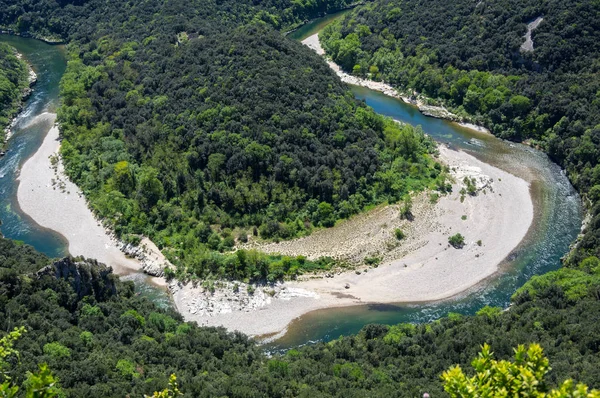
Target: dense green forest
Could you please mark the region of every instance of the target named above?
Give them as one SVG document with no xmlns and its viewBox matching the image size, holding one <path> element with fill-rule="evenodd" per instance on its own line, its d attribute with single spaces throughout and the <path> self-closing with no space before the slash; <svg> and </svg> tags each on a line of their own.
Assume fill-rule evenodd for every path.
<svg viewBox="0 0 600 398">
<path fill-rule="evenodd" d="M 63 41 L 67 39 L 82 38 L 89 40 L 98 26 L 106 28 L 115 27 L 114 23 L 135 23 L 135 19 L 151 16 L 155 13 L 168 14 L 171 22 L 181 25 L 193 26 L 205 19 L 221 19 L 228 22 L 245 23 L 255 20 L 261 20 L 276 28 L 284 31 L 292 29 L 313 18 L 351 6 L 360 1 L 344 0 L 229 0 L 222 1 L 212 0 L 183 2 L 179 1 L 159 2 L 143 2 L 139 1 L 125 2 L 114 1 L 104 2 L 96 0 L 1 0 L 0 5 L 0 26 L 20 34 L 30 35 L 50 41 Z"/>
<path fill-rule="evenodd" d="M 32 6 L 41 20 L 27 27 L 35 32 L 58 34 L 69 41 L 70 62 L 61 83 L 61 105 L 58 114 L 63 142 L 61 151 L 69 176 L 81 187 L 94 210 L 124 239 L 133 240 L 141 234 L 150 236 L 177 266 L 179 275 L 211 276 L 243 276 L 245 280 L 264 277 L 260 264 L 242 264 L 237 256 L 221 256 L 214 252 L 230 250 L 236 242 L 245 242 L 250 234 L 265 239 L 286 239 L 310 233 L 314 228 L 330 226 L 373 205 L 400 200 L 410 192 L 430 187 L 447 188 L 445 171 L 431 157 L 436 145 L 418 129 L 381 117 L 355 98 L 316 54 L 273 29 L 281 24 L 265 22 L 264 12 L 283 9 L 281 5 L 263 1 L 252 7 L 248 2 L 192 2 L 179 0 L 166 2 L 112 2 L 107 9 L 97 1 L 69 4 L 59 7 Z M 269 276 L 284 275 L 322 267 L 296 260 L 283 264 L 276 259 L 269 259 Z M 85 11 L 85 19 L 48 32 L 49 20 L 76 18 Z M 10 6 L 13 23 L 33 14 L 27 6 Z M 328 7 L 343 6 L 344 2 L 328 2 Z M 327 3 L 305 2 L 321 9 Z M 229 270 L 244 269 L 236 275 Z"/>
<path fill-rule="evenodd" d="M 16 57 L 16 50 L 4 43 L 0 43 L 0 151 L 5 141 L 5 129 L 9 123 L 11 118 L 15 115 L 20 106 L 24 90 L 28 87 L 28 71 L 26 63 Z"/>
<path fill-rule="evenodd" d="M 13 345 L 20 355 L 1 362 L 0 382 L 22 383 L 46 362 L 67 397 L 108 397 L 141 396 L 167 387 L 171 373 L 177 375 L 180 388 L 188 397 L 365 397 L 445 396 L 440 376 L 455 363 L 465 369 L 486 342 L 500 359 L 510 359 L 516 345 L 539 342 L 552 365 L 541 390 L 559 386 L 566 377 L 600 387 L 600 260 L 590 255 L 600 253 L 598 137 L 594 98 L 597 92 L 594 2 L 570 4 L 573 14 L 560 4 L 549 2 L 523 9 L 519 2 L 468 3 L 407 2 L 397 10 L 384 0 L 350 14 L 361 26 L 347 20 L 330 31 L 332 39 L 352 45 L 354 29 L 362 61 L 384 36 L 402 55 L 397 62 L 419 55 L 418 73 L 409 78 L 443 69 L 444 82 L 453 82 L 452 73 L 468 78 L 464 93 L 477 91 L 480 99 L 502 93 L 501 117 L 484 108 L 467 109 L 463 104 L 400 79 L 394 83 L 422 91 L 484 122 L 505 137 L 535 139 L 566 167 L 577 187 L 596 205 L 586 234 L 564 269 L 534 278 L 514 294 L 509 311 L 485 307 L 473 318 L 454 314 L 427 325 L 367 325 L 358 335 L 269 355 L 243 335 L 186 323 L 174 311 L 160 309 L 139 295 L 131 282 L 122 282 L 94 260 L 68 259 L 53 262 L 29 247 L 0 238 L 0 336 L 23 325 L 26 331 Z M 285 238 L 330 225 L 374 203 L 399 200 L 407 191 L 431 186 L 446 190 L 444 170 L 430 158 L 434 146 L 417 128 L 396 125 L 354 100 L 323 62 L 307 49 L 282 37 L 274 28 L 283 29 L 337 2 L 181 1 L 1 1 L 0 24 L 39 36 L 68 40 L 71 60 L 61 88 L 63 153 L 71 177 L 83 188 L 92 204 L 122 235 L 143 233 L 153 236 L 186 271 L 202 277 L 214 274 L 247 278 L 275 276 L 299 267 L 328 267 L 327 263 L 308 263 L 302 258 L 265 258 L 256 253 L 218 254 L 254 232 L 268 238 Z M 534 33 L 535 51 L 531 54 L 517 54 L 526 21 L 543 13 L 546 20 Z M 393 67 L 352 61 L 345 66 L 392 82 Z M 379 7 L 385 7 L 390 18 L 425 15 L 420 24 L 405 19 L 394 28 L 410 34 L 383 34 L 382 24 L 394 27 L 393 20 L 378 20 Z M 472 23 L 472 7 L 481 7 L 477 32 Z"/>
<path fill-rule="evenodd" d="M 539 342 L 552 365 L 542 389 L 558 387 L 565 378 L 572 378 L 595 387 L 600 386 L 600 334 L 597 325 L 600 320 L 600 261 L 596 258 L 587 260 L 574 269 L 568 268 L 535 278 L 515 294 L 509 311 L 486 307 L 473 317 L 453 315 L 430 324 L 385 326 L 369 324 L 357 335 L 291 350 L 286 353 L 269 355 L 243 335 L 183 322 L 176 312 L 160 309 L 146 299 L 136 295 L 132 282 L 122 282 L 105 267 L 90 260 L 64 259 L 44 268 L 51 261 L 27 246 L 0 238 L 0 330 L 7 331 L 23 326 L 27 331 L 13 344 L 20 356 L 9 360 L 9 374 L 14 384 L 21 384 L 28 372 L 37 373 L 39 364 L 46 364 L 59 381 L 58 386 L 67 397 L 140 397 L 166 387 L 171 373 L 177 374 L 180 389 L 189 397 L 327 397 L 415 397 L 427 392 L 436 397 L 445 396 L 440 378 L 443 371 L 456 364 L 465 368 L 487 342 L 498 359 L 510 359 L 516 345 Z"/>
<path fill-rule="evenodd" d="M 405 91 L 415 90 L 488 127 L 498 136 L 515 140 L 528 140 L 541 147 L 557 162 L 566 169 L 573 184 L 588 200 L 592 219 L 572 261 L 576 263 L 587 255 L 600 253 L 600 110 L 600 17 L 600 2 L 589 0 L 573 2 L 553 1 L 506 0 L 491 2 L 456 1 L 449 3 L 445 1 L 380 0 L 355 9 L 341 20 L 327 27 L 321 37 L 326 52 L 346 70 L 358 75 L 388 82 Z M 532 33 L 534 52 L 520 51 L 527 23 L 542 15 L 544 20 Z"/>
</svg>

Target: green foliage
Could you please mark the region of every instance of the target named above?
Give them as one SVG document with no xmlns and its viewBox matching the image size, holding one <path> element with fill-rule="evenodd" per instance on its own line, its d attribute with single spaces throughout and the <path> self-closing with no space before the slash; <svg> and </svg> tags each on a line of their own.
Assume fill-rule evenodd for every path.
<svg viewBox="0 0 600 398">
<path fill-rule="evenodd" d="M 371 256 L 373 257 L 365 257 L 364 262 L 368 265 L 376 266 L 381 263 L 381 258 L 376 256 Z"/>
<path fill-rule="evenodd" d="M 238 333 L 226 333 L 223 329 L 199 328 L 196 324 L 184 323 L 179 315 L 170 310 L 161 310 L 136 294 L 131 282 L 123 283 L 112 278 L 101 265 L 79 263 L 75 268 L 80 275 L 86 275 L 91 267 L 97 270 L 90 278 L 56 280 L 53 272 L 33 278 L 25 275 L 48 262 L 42 255 L 34 256 L 30 248 L 0 239 L 0 245 L 12 259 L 0 265 L 11 264 L 0 277 L 0 330 L 10 330 L 12 324 L 25 325 L 29 331 L 17 341 L 20 361 L 12 354 L 3 362 L 10 364 L 10 379 L 1 388 L 8 391 L 25 384 L 28 370 L 38 369 L 38 361 L 47 361 L 61 381 L 61 388 L 65 396 L 107 397 L 140 396 L 154 394 L 176 394 L 173 384 L 164 392 L 163 388 L 169 384 L 168 374 L 177 373 L 183 394 L 194 397 L 233 396 L 286 396 L 273 391 L 288 391 L 290 396 L 389 396 L 390 391 L 401 391 L 400 396 L 413 397 L 428 392 L 434 396 L 442 396 L 444 390 L 438 375 L 453 365 L 467 366 L 481 345 L 488 342 L 501 360 L 512 356 L 511 348 L 522 342 L 537 341 L 546 351 L 555 368 L 545 376 L 544 385 L 548 388 L 561 388 L 569 394 L 575 386 L 562 384 L 565 378 L 575 378 L 593 386 L 600 385 L 597 323 L 600 318 L 599 282 L 582 270 L 567 269 L 560 282 L 536 283 L 534 290 L 516 295 L 509 311 L 486 307 L 473 317 L 454 314 L 429 324 L 369 325 L 356 335 L 341 338 L 333 342 L 302 346 L 283 355 L 274 353 L 268 358 L 262 348 Z M 60 352 L 69 347 L 70 359 L 58 359 L 44 352 L 44 346 L 57 342 Z M 578 283 L 587 286 L 587 294 L 572 296 L 570 289 Z M 106 286 L 112 282 L 115 288 L 104 288 L 112 294 L 94 294 L 91 286 Z M 90 296 L 80 296 L 77 291 L 90 291 Z M 280 257 L 282 267 L 290 260 Z M 583 264 L 584 269 L 595 260 L 591 259 Z"/>
<path fill-rule="evenodd" d="M 486 306 L 475 313 L 479 316 L 486 316 L 492 319 L 497 317 L 498 316 L 502 313 L 502 309 L 499 307 L 494 307 Z"/>
<path fill-rule="evenodd" d="M 57 385 L 57 379 L 55 379 L 48 368 L 45 364 L 39 365 L 39 371 L 35 374 L 28 371 L 22 387 L 14 383 L 9 375 L 11 373 L 11 356 L 19 360 L 19 352 L 14 347 L 15 342 L 21 338 L 26 331 L 25 327 L 18 327 L 0 339 L 0 372 L 2 384 L 0 384 L 0 395 L 4 398 L 11 398 L 19 396 L 19 390 L 23 389 L 25 393 L 25 398 L 47 398 L 64 397 L 63 393 Z"/>
<path fill-rule="evenodd" d="M 570 380 L 564 382 L 558 390 L 553 390 L 547 393 L 543 379 L 550 369 L 548 359 L 544 357 L 542 348 L 537 344 L 531 344 L 527 349 L 521 344 L 515 351 L 515 362 L 510 362 L 505 360 L 499 361 L 493 359 L 490 345 L 484 344 L 478 358 L 473 361 L 472 365 L 476 373 L 473 377 L 467 377 L 458 365 L 443 373 L 444 389 L 452 397 L 514 397 L 518 396 L 537 397 L 574 397 L 584 397 L 595 398 L 600 397 L 600 391 L 595 390 L 589 391 L 586 385 L 580 384 L 576 385 Z"/>
<path fill-rule="evenodd" d="M 166 389 L 159 392 L 154 392 L 151 398 L 174 398 L 178 396 L 182 396 L 183 394 L 178 387 L 176 376 L 172 373 L 169 380 L 169 387 Z M 147 395 L 146 397 L 150 398 Z"/>
<path fill-rule="evenodd" d="M 67 359 L 71 357 L 71 353 L 70 349 L 64 346 L 57 342 L 51 342 L 53 343 L 48 343 L 43 346 L 43 350 L 44 354 L 59 360 Z"/>
<path fill-rule="evenodd" d="M 441 0 L 422 2 L 399 0 L 379 0 L 358 7 L 325 28 L 320 37 L 325 51 L 347 71 L 360 71 L 362 76 L 369 77 L 365 72 L 372 66 L 377 67 L 376 79 L 381 79 L 410 95 L 416 91 L 449 108 L 460 118 L 466 118 L 488 127 L 497 136 L 513 140 L 525 140 L 545 150 L 553 160 L 565 168 L 571 181 L 583 196 L 590 200 L 588 208 L 592 219 L 576 249 L 568 258 L 568 263 L 573 266 L 588 256 L 600 256 L 600 84 L 597 65 L 600 49 L 600 29 L 586 29 L 597 21 L 598 1 L 588 0 L 575 2 L 538 2 L 507 0 L 483 3 L 460 0 L 451 3 Z M 532 33 L 534 52 L 521 51 L 527 23 L 542 15 L 544 20 Z M 475 185 L 467 179 L 461 200 L 477 193 Z"/>
<path fill-rule="evenodd" d="M 394 234 L 397 240 L 403 240 L 406 236 L 404 232 L 401 229 L 397 228 L 394 230 Z"/>
<path fill-rule="evenodd" d="M 3 43 L 0 43 L 0 151 L 4 145 L 5 135 L 4 130 L 10 120 L 16 113 L 19 109 L 24 91 L 28 86 L 28 70 L 25 62 L 17 58 L 15 49 Z"/>
<path fill-rule="evenodd" d="M 128 360 L 124 359 L 120 359 L 117 363 L 115 367 L 116 370 L 124 377 L 129 379 L 133 377 L 139 377 L 139 375 L 135 370 L 135 364 Z"/>
<path fill-rule="evenodd" d="M 459 233 L 453 235 L 448 238 L 448 241 L 450 245 L 457 249 L 461 249 L 465 244 L 464 236 Z"/>
<path fill-rule="evenodd" d="M 172 276 L 186 275 L 204 278 L 208 275 L 235 277 L 238 273 L 254 279 L 250 269 L 239 272 L 230 264 L 231 257 L 218 255 L 235 249 L 235 235 L 219 236 L 223 229 L 260 231 L 261 239 L 281 240 L 308 235 L 316 228 L 326 228 L 373 205 L 396 202 L 406 194 L 439 185 L 444 176 L 430 155 L 435 145 L 418 127 L 400 126 L 356 100 L 316 54 L 271 28 L 296 23 L 301 15 L 312 15 L 348 5 L 345 0 L 311 2 L 282 0 L 261 2 L 241 1 L 145 2 L 136 0 L 129 4 L 113 0 L 89 0 L 83 4 L 67 2 L 54 8 L 40 5 L 30 28 L 37 33 L 64 36 L 69 42 L 69 64 L 61 82 L 61 105 L 58 111 L 62 139 L 61 153 L 68 175 L 82 188 L 93 210 L 123 238 L 142 235 L 151 237 L 178 268 Z M 11 15 L 1 17 L 7 26 L 29 11 L 17 7 Z M 182 13 L 181 8 L 196 9 L 196 13 Z M 377 76 L 376 65 L 365 70 Z M 90 16 L 82 24 L 77 14 Z M 370 35 L 369 29 L 361 29 L 360 36 Z M 127 23 L 121 23 L 124 16 L 132 16 Z M 48 24 L 48 20 L 63 21 L 59 24 Z"/>
<path fill-rule="evenodd" d="M 595 296 L 600 285 L 600 274 L 597 272 L 590 274 L 582 270 L 566 268 L 563 268 L 557 271 L 550 272 L 546 274 L 532 277 L 523 287 L 519 288 L 513 296 L 513 300 L 519 301 L 525 297 L 539 297 L 550 287 L 561 289 L 567 300 L 574 302 L 588 296 Z"/>
<path fill-rule="evenodd" d="M 391 326 L 388 331 L 383 338 L 384 342 L 388 344 L 400 344 L 403 338 L 407 336 L 411 336 L 416 330 L 415 326 L 411 324 L 398 324 L 400 325 Z"/>
</svg>

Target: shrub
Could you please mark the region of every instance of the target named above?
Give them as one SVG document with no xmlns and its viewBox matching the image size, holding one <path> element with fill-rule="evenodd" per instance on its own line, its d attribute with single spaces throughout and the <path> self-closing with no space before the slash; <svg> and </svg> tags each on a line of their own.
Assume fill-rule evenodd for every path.
<svg viewBox="0 0 600 398">
<path fill-rule="evenodd" d="M 463 236 L 459 233 L 458 233 L 454 235 L 450 237 L 449 237 L 448 241 L 450 245 L 457 249 L 461 249 L 465 244 L 464 236 Z"/>
<path fill-rule="evenodd" d="M 397 240 L 401 240 L 405 238 L 406 236 L 404 232 L 401 229 L 397 228 L 396 228 L 394 232 L 395 236 Z"/>
</svg>

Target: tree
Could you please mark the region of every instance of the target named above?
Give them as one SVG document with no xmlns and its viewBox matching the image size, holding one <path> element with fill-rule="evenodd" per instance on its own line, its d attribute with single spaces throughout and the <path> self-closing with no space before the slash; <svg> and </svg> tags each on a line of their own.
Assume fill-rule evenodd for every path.
<svg viewBox="0 0 600 398">
<path fill-rule="evenodd" d="M 114 165 L 114 175 L 115 187 L 121 192 L 127 196 L 133 189 L 135 185 L 133 171 L 132 173 L 131 165 L 126 161 L 121 161 Z"/>
<path fill-rule="evenodd" d="M 548 358 L 544 357 L 542 348 L 537 344 L 531 344 L 527 350 L 522 344 L 515 350 L 515 358 L 514 362 L 504 360 L 500 361 L 495 361 L 489 345 L 484 344 L 481 352 L 472 364 L 476 374 L 470 378 L 465 375 L 459 365 L 455 366 L 443 373 L 442 378 L 445 391 L 449 393 L 451 397 L 512 397 L 567 398 L 574 397 L 600 398 L 600 391 L 595 390 L 589 391 L 586 385 L 580 384 L 575 385 L 572 380 L 565 381 L 560 387 L 547 393 L 544 377 L 550 370 Z"/>
<path fill-rule="evenodd" d="M 397 228 L 394 231 L 395 236 L 397 240 L 401 240 L 405 238 L 406 235 L 405 234 L 401 229 Z"/>
<path fill-rule="evenodd" d="M 25 327 L 16 328 L 1 339 L 0 340 L 0 377 L 2 381 L 0 385 L 0 397 L 7 398 L 12 398 L 17 396 L 20 390 L 25 387 L 25 398 L 55 398 L 63 395 L 57 384 L 58 380 L 54 378 L 46 364 L 39 365 L 39 372 L 35 374 L 28 372 L 26 379 L 22 386 L 15 385 L 9 375 L 10 369 L 10 361 L 12 357 L 19 359 L 19 352 L 13 348 L 14 344 L 26 331 Z"/>
<path fill-rule="evenodd" d="M 414 217 L 412 211 L 412 200 L 410 196 L 407 196 L 404 201 L 402 207 L 400 211 L 400 218 L 412 221 Z"/>
<path fill-rule="evenodd" d="M 450 245 L 457 249 L 461 249 L 465 245 L 465 241 L 464 236 L 459 233 L 458 233 L 454 235 L 450 237 L 449 237 L 448 241 Z"/>
<path fill-rule="evenodd" d="M 139 175 L 138 192 L 138 197 L 146 209 L 150 209 L 159 201 L 163 194 L 163 186 L 158 178 L 158 171 L 151 167 L 143 167 Z"/>
<path fill-rule="evenodd" d="M 169 382 L 169 387 L 160 392 L 156 392 L 151 396 L 145 396 L 145 398 L 174 398 L 183 395 L 181 391 L 179 390 L 176 377 L 174 374 L 171 374 Z"/>
</svg>

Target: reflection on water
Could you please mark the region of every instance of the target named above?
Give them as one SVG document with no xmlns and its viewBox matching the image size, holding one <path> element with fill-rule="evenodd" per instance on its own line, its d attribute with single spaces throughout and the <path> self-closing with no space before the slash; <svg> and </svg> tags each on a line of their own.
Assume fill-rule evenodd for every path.
<svg viewBox="0 0 600 398">
<path fill-rule="evenodd" d="M 369 323 L 428 322 L 452 312 L 472 314 L 485 305 L 507 306 L 511 295 L 532 276 L 556 269 L 560 266 L 560 257 L 568 251 L 568 247 L 579 231 L 582 219 L 580 199 L 558 166 L 549 161 L 546 155 L 525 146 L 503 142 L 488 134 L 475 132 L 446 121 L 425 117 L 414 107 L 366 88 L 352 87 L 354 94 L 380 113 L 400 121 L 421 126 L 425 132 L 437 140 L 465 150 L 481 160 L 501 168 L 530 182 L 535 208 L 535 220 L 529 234 L 503 267 L 502 275 L 485 281 L 468 292 L 450 301 L 410 305 L 372 305 L 315 311 L 300 318 L 290 325 L 289 332 L 271 347 L 281 348 L 304 344 L 313 341 L 328 340 L 356 332 Z M 39 79 L 37 86 L 17 124 L 14 137 L 9 141 L 9 153 L 0 161 L 0 218 L 3 222 L 1 230 L 5 236 L 26 242 L 54 258 L 66 254 L 66 242 L 60 235 L 40 227 L 20 211 L 16 199 L 17 178 L 20 165 L 38 148 L 50 126 L 43 118 L 33 121 L 36 116 L 56 108 L 58 95 L 58 83 L 65 68 L 64 47 L 50 45 L 34 40 L 0 35 L 0 41 L 7 42 L 18 48 L 33 65 Z M 141 294 L 164 306 L 172 305 L 165 293 L 149 284 L 142 273 L 126 277 L 133 280 Z M 321 20 L 304 27 L 292 36 L 310 35 L 322 28 Z"/>
<path fill-rule="evenodd" d="M 167 309 L 168 308 L 175 308 L 171 299 L 165 292 L 165 289 L 154 285 L 150 276 L 141 272 L 137 272 L 121 277 L 121 280 L 126 281 L 130 281 L 134 282 L 136 294 L 149 299 L 149 300 L 154 302 L 159 308 Z"/>
<path fill-rule="evenodd" d="M 344 15 L 350 11 L 352 11 L 348 9 L 329 14 L 324 17 L 313 20 L 304 25 L 298 29 L 288 34 L 288 37 L 294 40 L 301 41 L 315 34 L 323 29 L 323 28 L 334 20 Z"/>
</svg>

